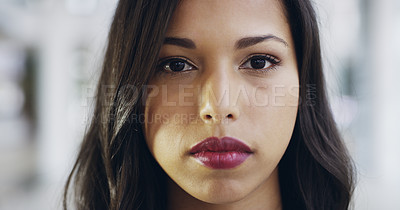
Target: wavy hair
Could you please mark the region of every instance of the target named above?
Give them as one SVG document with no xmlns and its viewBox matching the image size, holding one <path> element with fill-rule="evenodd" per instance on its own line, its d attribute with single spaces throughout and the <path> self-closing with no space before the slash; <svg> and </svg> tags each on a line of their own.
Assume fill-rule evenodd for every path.
<svg viewBox="0 0 400 210">
<path fill-rule="evenodd" d="M 77 159 L 65 185 L 63 205 L 65 210 L 70 204 L 80 210 L 89 209 L 108 209 L 112 210 L 123 209 L 142 209 L 149 210 L 164 209 L 166 205 L 166 175 L 150 153 L 143 134 L 143 122 L 138 118 L 143 112 L 143 102 L 145 98 L 145 86 L 153 75 L 169 21 L 179 1 L 175 0 L 150 1 L 146 0 L 119 0 L 110 30 L 102 71 L 98 85 L 94 115 L 83 140 Z M 300 89 L 299 95 L 300 101 L 294 131 L 288 147 L 278 166 L 283 209 L 310 210 L 348 210 L 354 187 L 352 163 L 334 122 L 326 94 L 321 57 L 318 25 L 313 7 L 309 0 L 282 0 L 282 2 L 294 41 L 299 73 Z"/>
</svg>

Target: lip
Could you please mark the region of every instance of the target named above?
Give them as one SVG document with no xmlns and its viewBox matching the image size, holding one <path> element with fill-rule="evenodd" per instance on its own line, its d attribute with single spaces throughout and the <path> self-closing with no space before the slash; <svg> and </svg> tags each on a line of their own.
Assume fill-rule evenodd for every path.
<svg viewBox="0 0 400 210">
<path fill-rule="evenodd" d="M 190 153 L 192 156 L 206 166 L 213 169 L 230 169 L 235 167 L 243 163 L 253 152 L 246 144 L 239 140 L 231 137 L 224 137 L 220 139 L 217 137 L 210 137 L 205 139 L 191 148 Z"/>
</svg>

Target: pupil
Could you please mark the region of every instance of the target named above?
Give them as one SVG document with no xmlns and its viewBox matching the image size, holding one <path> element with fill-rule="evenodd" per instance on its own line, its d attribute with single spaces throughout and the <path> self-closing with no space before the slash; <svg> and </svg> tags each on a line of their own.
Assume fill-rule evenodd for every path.
<svg viewBox="0 0 400 210">
<path fill-rule="evenodd" d="M 265 60 L 260 58 L 254 58 L 256 59 L 252 59 L 251 62 L 251 67 L 256 69 L 260 69 L 264 68 L 265 64 Z"/>
<path fill-rule="evenodd" d="M 173 71 L 182 71 L 184 69 L 185 65 L 185 63 L 181 61 L 172 61 L 170 64 L 170 69 Z"/>
</svg>

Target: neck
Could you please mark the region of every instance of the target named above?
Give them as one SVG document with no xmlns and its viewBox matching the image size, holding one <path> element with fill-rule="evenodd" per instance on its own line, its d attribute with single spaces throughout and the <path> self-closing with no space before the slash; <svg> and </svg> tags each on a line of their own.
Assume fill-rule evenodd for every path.
<svg viewBox="0 0 400 210">
<path fill-rule="evenodd" d="M 270 210 L 282 210 L 281 196 L 279 184 L 278 169 L 275 169 L 271 176 L 266 180 L 257 188 L 249 194 L 243 198 L 239 200 L 230 203 L 222 204 L 217 204 L 207 203 L 203 201 L 199 200 L 192 196 L 187 193 L 178 186 L 175 182 L 168 178 L 168 210 L 184 210 L 188 209 L 197 210 L 203 209 L 212 210 L 238 210 L 247 209 Z"/>
</svg>

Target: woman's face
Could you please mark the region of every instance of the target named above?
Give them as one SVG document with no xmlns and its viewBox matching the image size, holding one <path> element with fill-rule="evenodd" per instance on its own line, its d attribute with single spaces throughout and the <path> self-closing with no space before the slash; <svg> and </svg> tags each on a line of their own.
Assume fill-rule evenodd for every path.
<svg viewBox="0 0 400 210">
<path fill-rule="evenodd" d="M 148 146 L 155 159 L 177 186 L 195 198 L 210 203 L 228 203 L 240 200 L 256 192 L 265 192 L 277 185 L 277 166 L 289 143 L 293 130 L 297 113 L 299 84 L 294 46 L 289 26 L 279 1 L 269 0 L 201 0 L 183 0 L 175 12 L 168 27 L 166 38 L 159 55 L 160 63 L 156 74 L 149 83 L 145 112 L 145 135 Z M 202 141 L 209 137 L 215 137 L 206 141 Z"/>
</svg>

